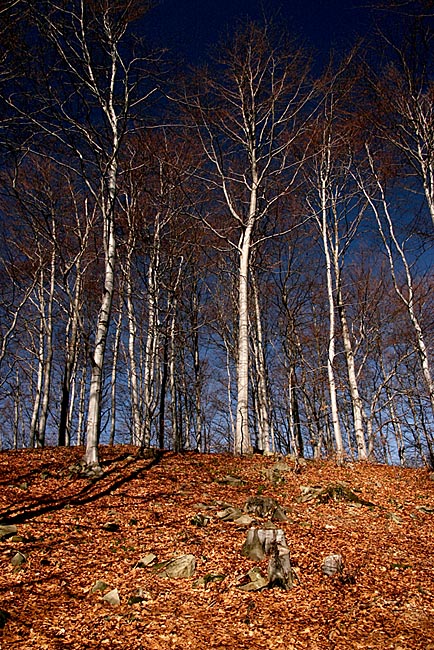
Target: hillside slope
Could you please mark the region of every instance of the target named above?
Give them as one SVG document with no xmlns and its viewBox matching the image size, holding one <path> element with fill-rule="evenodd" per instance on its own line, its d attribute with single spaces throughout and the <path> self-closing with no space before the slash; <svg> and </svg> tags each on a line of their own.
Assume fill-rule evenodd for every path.
<svg viewBox="0 0 434 650">
<path fill-rule="evenodd" d="M 229 649 L 324 650 L 368 649 L 434 650 L 434 483 L 426 471 L 366 464 L 349 464 L 339 469 L 329 462 L 309 463 L 299 468 L 278 463 L 275 473 L 276 458 L 164 453 L 154 458 L 139 458 L 134 447 L 121 446 L 101 449 L 104 476 L 95 482 L 79 476 L 73 471 L 82 449 L 26 450 L 0 453 L 0 524 L 16 525 L 18 532 L 0 539 L 0 650 L 108 648 L 130 650 L 225 648 Z M 229 505 L 243 509 L 248 497 L 258 495 L 272 497 L 286 510 L 288 521 L 274 523 L 284 531 L 290 549 L 295 581 L 288 592 L 276 588 L 247 592 L 240 589 L 248 572 L 256 565 L 266 576 L 267 560 L 255 563 L 240 554 L 248 529 L 239 523 L 222 520 L 220 512 Z M 159 575 L 155 566 L 140 566 L 140 560 L 152 553 L 160 563 L 185 554 L 195 555 L 196 567 L 193 577 L 173 579 Z M 320 566 L 329 553 L 341 553 L 345 570 L 334 577 L 324 576 Z M 300 499 L 302 485 L 329 488 L 320 498 Z M 108 592 L 117 589 L 120 605 L 112 605 L 102 599 Z M 363 504 L 349 500 L 343 487 L 351 490 Z M 19 551 L 25 561 L 16 567 L 11 561 Z M 101 590 L 92 590 L 98 580 L 102 581 Z M 265 526 L 265 520 L 257 519 L 257 527 Z"/>
</svg>

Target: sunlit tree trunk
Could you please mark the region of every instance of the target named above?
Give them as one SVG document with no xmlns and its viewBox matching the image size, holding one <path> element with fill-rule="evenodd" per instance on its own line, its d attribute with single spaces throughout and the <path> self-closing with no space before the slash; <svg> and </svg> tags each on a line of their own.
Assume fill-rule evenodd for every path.
<svg viewBox="0 0 434 650">
<path fill-rule="evenodd" d="M 113 342 L 113 347 L 112 366 L 110 388 L 111 399 L 110 418 L 110 423 L 109 444 L 114 446 L 116 430 L 117 382 L 117 376 L 119 352 L 123 320 L 123 303 L 121 299 L 120 304 L 120 309 L 117 320 L 115 324 L 115 334 Z"/>
<path fill-rule="evenodd" d="M 44 272 L 42 268 L 39 272 L 39 279 L 37 291 L 38 298 L 37 298 L 39 313 L 40 313 L 39 322 L 37 358 L 37 368 L 35 389 L 30 426 L 30 446 L 33 447 L 38 444 L 39 436 L 38 428 L 39 424 L 39 415 L 42 391 L 44 366 L 44 352 L 45 348 L 44 343 L 45 329 L 45 325 L 44 321 L 45 317 L 44 277 Z"/>
<path fill-rule="evenodd" d="M 256 207 L 256 191 L 251 197 L 249 222 L 241 237 L 239 245 L 240 256 L 239 267 L 238 310 L 238 339 L 237 362 L 237 401 L 236 422 L 234 446 L 234 453 L 238 455 L 248 452 L 252 449 L 249 431 L 248 412 L 249 372 L 249 318 L 248 297 L 250 244 Z"/>
<path fill-rule="evenodd" d="M 329 246 L 329 235 L 327 221 L 327 213 L 329 208 L 327 194 L 327 188 L 329 168 L 330 163 L 329 158 L 329 152 L 326 153 L 327 158 L 324 162 L 325 168 L 325 172 L 321 180 L 320 192 L 321 210 L 321 229 L 325 258 L 325 266 L 329 315 L 328 334 L 327 370 L 329 387 L 331 413 L 332 423 L 336 448 L 336 455 L 338 463 L 342 462 L 344 455 L 344 450 L 343 441 L 339 419 L 336 383 L 334 367 L 335 353 L 335 303 L 333 287 L 333 270 Z"/>
<path fill-rule="evenodd" d="M 363 404 L 359 392 L 357 377 L 356 373 L 353 349 L 342 292 L 341 279 L 339 265 L 339 260 L 336 254 L 335 259 L 335 277 L 337 277 L 337 305 L 342 331 L 342 337 L 348 374 L 349 385 L 353 415 L 354 429 L 357 447 L 357 456 L 359 460 L 363 461 L 367 460 L 368 455 L 364 431 L 363 418 Z"/>
<path fill-rule="evenodd" d="M 252 272 L 252 297 L 254 305 L 254 314 L 255 318 L 254 322 L 253 345 L 257 377 L 258 391 L 257 399 L 258 403 L 257 408 L 257 418 L 259 434 L 258 447 L 261 452 L 270 453 L 270 438 L 269 405 L 266 364 L 262 326 L 258 287 L 256 279 Z"/>
<path fill-rule="evenodd" d="M 128 328 L 128 351 L 129 373 L 129 380 L 131 395 L 132 445 L 140 445 L 143 434 L 143 425 L 139 391 L 139 385 L 138 370 L 136 358 L 137 322 L 134 306 L 133 293 L 133 283 L 132 256 L 135 246 L 135 240 L 134 225 L 129 218 L 129 233 L 126 256 L 124 274 L 124 282 L 126 301 Z"/>
<path fill-rule="evenodd" d="M 159 282 L 161 238 L 161 216 L 159 212 L 155 215 L 153 226 L 154 230 L 147 275 L 147 304 L 148 318 L 145 349 L 145 362 L 143 387 L 144 397 L 144 415 L 142 445 L 147 449 L 150 444 L 152 422 L 158 398 L 156 379 L 156 370 L 158 347 L 160 338 L 159 325 L 159 301 L 160 289 Z"/>
<path fill-rule="evenodd" d="M 86 432 L 86 448 L 84 460 L 88 467 L 99 467 L 98 445 L 99 441 L 101 421 L 101 406 L 103 386 L 103 370 L 108 332 L 110 323 L 115 279 L 116 245 L 114 217 L 114 208 L 116 194 L 117 172 L 117 161 L 114 157 L 109 165 L 107 190 L 108 194 L 104 202 L 104 250 L 105 258 L 104 281 L 104 290 L 97 324 L 94 348 L 91 358 L 91 373 Z M 119 145 L 116 130 L 116 121 L 113 116 L 113 150 L 116 151 Z"/>
</svg>

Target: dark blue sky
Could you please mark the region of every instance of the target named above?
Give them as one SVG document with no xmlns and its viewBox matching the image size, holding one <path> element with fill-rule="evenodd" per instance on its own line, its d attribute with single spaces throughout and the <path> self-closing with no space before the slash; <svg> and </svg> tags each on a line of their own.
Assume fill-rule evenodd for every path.
<svg viewBox="0 0 434 650">
<path fill-rule="evenodd" d="M 159 5 L 149 14 L 153 36 L 159 45 L 169 46 L 173 52 L 193 63 L 198 63 L 206 54 L 210 46 L 214 44 L 237 23 L 237 19 L 247 17 L 257 19 L 261 17 L 263 6 L 267 17 L 278 14 L 291 33 L 297 35 L 317 50 L 319 55 L 326 55 L 332 46 L 338 48 L 354 41 L 357 34 L 364 35 L 368 30 L 371 20 L 371 13 L 364 0 L 253 0 L 160 0 Z"/>
</svg>

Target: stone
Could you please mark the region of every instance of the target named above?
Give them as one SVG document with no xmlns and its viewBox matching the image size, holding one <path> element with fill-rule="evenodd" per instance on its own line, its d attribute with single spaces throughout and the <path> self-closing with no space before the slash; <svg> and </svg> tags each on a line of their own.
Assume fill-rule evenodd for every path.
<svg viewBox="0 0 434 650">
<path fill-rule="evenodd" d="M 208 574 L 204 576 L 199 578 L 193 583 L 193 587 L 196 588 L 202 587 L 206 588 L 206 586 L 210 583 L 218 582 L 222 582 L 226 577 L 226 575 L 222 574 Z"/>
<path fill-rule="evenodd" d="M 238 508 L 236 508 L 232 506 L 228 507 L 223 510 L 216 513 L 216 517 L 222 520 L 223 521 L 233 521 L 239 518 L 244 513 Z"/>
<path fill-rule="evenodd" d="M 157 559 L 156 555 L 152 553 L 149 553 L 142 558 L 137 562 L 136 566 L 140 568 L 145 568 L 152 565 L 156 563 Z"/>
<path fill-rule="evenodd" d="M 323 489 L 322 486 L 305 486 L 300 486 L 301 495 L 297 499 L 297 503 L 304 503 L 313 500 L 319 496 Z"/>
<path fill-rule="evenodd" d="M 343 570 L 343 559 L 341 554 L 331 554 L 324 559 L 322 566 L 322 571 L 323 575 L 328 576 L 332 576 L 337 574 L 341 574 Z"/>
<path fill-rule="evenodd" d="M 296 500 L 300 503 L 308 502 L 315 499 L 320 503 L 326 503 L 332 501 L 344 501 L 354 504 L 352 505 L 374 507 L 375 504 L 360 497 L 352 490 L 345 485 L 337 483 L 339 484 L 330 484 L 326 487 L 318 486 L 300 486 L 301 496 Z"/>
<path fill-rule="evenodd" d="M 103 598 L 103 601 L 107 602 L 112 605 L 115 606 L 119 606 L 120 604 L 120 600 L 119 593 L 117 588 L 115 588 L 107 593 Z"/>
<path fill-rule="evenodd" d="M 244 507 L 246 513 L 255 515 L 261 518 L 269 517 L 273 520 L 278 521 L 287 521 L 288 519 L 284 511 L 276 501 L 276 500 L 270 497 L 252 496 L 247 501 Z"/>
<path fill-rule="evenodd" d="M 256 528 L 251 528 L 248 532 L 246 540 L 241 550 L 241 554 L 246 557 L 254 561 L 262 561 L 266 555 L 264 545 L 261 540 L 259 536 L 259 530 Z"/>
<path fill-rule="evenodd" d="M 103 592 L 104 591 L 110 586 L 101 580 L 97 580 L 91 590 L 91 593 L 95 593 L 99 591 Z"/>
<path fill-rule="evenodd" d="M 268 586 L 268 580 L 262 574 L 258 567 L 255 567 L 249 571 L 246 577 L 250 581 L 237 587 L 241 590 L 249 592 L 252 591 L 258 591 Z"/>
<path fill-rule="evenodd" d="M 13 557 L 10 563 L 14 566 L 19 566 L 25 563 L 26 561 L 26 556 L 20 552 L 17 552 Z"/>
<path fill-rule="evenodd" d="M 17 526 L 13 525 L 9 525 L 4 524 L 0 525 L 0 539 L 7 538 L 7 537 L 15 535 L 18 531 Z"/>
<path fill-rule="evenodd" d="M 140 587 L 136 589 L 135 590 L 128 599 L 128 605 L 132 605 L 140 603 L 151 600 L 153 599 L 149 593 L 142 588 Z"/>
<path fill-rule="evenodd" d="M 242 486 L 243 484 L 243 480 L 238 477 L 230 475 L 226 475 L 226 476 L 218 482 L 221 484 L 226 484 L 232 486 Z"/>
<path fill-rule="evenodd" d="M 201 513 L 197 513 L 199 514 L 194 515 L 190 521 L 191 524 L 198 527 L 204 527 L 208 525 L 210 521 L 210 518 L 206 516 Z"/>
<path fill-rule="evenodd" d="M 247 527 L 254 523 L 255 523 L 255 521 L 250 515 L 244 514 L 238 518 L 232 521 L 239 526 Z"/>
<path fill-rule="evenodd" d="M 158 573 L 159 575 L 171 578 L 190 578 L 194 573 L 196 566 L 195 555 L 188 554 L 179 557 L 166 563 Z"/>
</svg>

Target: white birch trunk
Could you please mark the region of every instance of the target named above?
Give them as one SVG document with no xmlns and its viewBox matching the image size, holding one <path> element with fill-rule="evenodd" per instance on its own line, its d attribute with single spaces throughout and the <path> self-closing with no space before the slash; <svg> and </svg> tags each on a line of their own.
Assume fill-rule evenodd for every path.
<svg viewBox="0 0 434 650">
<path fill-rule="evenodd" d="M 134 245 L 131 238 L 128 243 L 125 277 L 125 285 L 127 312 L 128 328 L 128 351 L 130 371 L 131 403 L 132 429 L 132 445 L 140 445 L 143 433 L 143 425 L 140 406 L 139 391 L 138 372 L 136 358 L 136 348 L 137 326 L 132 294 L 132 265 L 131 256 Z M 131 223 L 130 228 L 132 229 Z"/>
<path fill-rule="evenodd" d="M 30 446 L 34 447 L 37 442 L 39 437 L 38 435 L 39 413 L 42 392 L 43 378 L 44 350 L 44 318 L 45 304 L 43 287 L 44 279 L 44 274 L 41 268 L 38 290 L 39 306 L 40 315 L 39 326 L 37 361 L 37 374 L 35 391 L 30 426 Z"/>
<path fill-rule="evenodd" d="M 152 247 L 147 274 L 147 290 L 148 322 L 145 350 L 144 384 L 143 388 L 144 394 L 144 410 L 143 433 L 141 441 L 142 446 L 146 448 L 150 447 L 152 420 L 158 398 L 157 394 L 155 377 L 158 347 L 159 341 L 159 289 L 158 276 L 160 268 L 161 224 L 161 214 L 157 213 L 154 220 L 154 234 Z"/>
<path fill-rule="evenodd" d="M 114 228 L 114 205 L 116 188 L 117 168 L 117 163 L 114 157 L 109 165 L 108 194 L 104 208 L 104 232 L 105 254 L 104 289 L 101 306 L 98 318 L 94 349 L 91 360 L 91 374 L 86 433 L 87 438 L 84 461 L 88 467 L 99 467 L 98 445 L 99 441 L 101 420 L 101 405 L 103 385 L 103 368 L 105 356 L 107 338 L 110 324 L 111 312 L 114 289 L 116 250 L 116 244 Z"/>
<path fill-rule="evenodd" d="M 182 450 L 183 442 L 179 425 L 181 418 L 178 419 L 178 393 L 177 388 L 175 363 L 176 359 L 176 336 L 177 308 L 178 301 L 177 294 L 181 278 L 183 263 L 183 259 L 181 256 L 177 277 L 175 283 L 171 291 L 172 296 L 169 302 L 168 310 L 171 314 L 170 325 L 169 348 L 168 353 L 169 385 L 171 396 L 172 441 L 174 451 L 178 452 Z"/>
<path fill-rule="evenodd" d="M 43 365 L 43 375 L 44 377 L 42 389 L 37 438 L 38 447 L 43 447 L 45 443 L 46 427 L 48 415 L 52 371 L 53 349 L 53 321 L 52 317 L 55 283 L 55 265 L 56 257 L 54 244 L 53 247 L 50 268 L 50 281 L 46 315 L 44 315 L 45 345 L 45 357 Z M 53 236 L 55 239 L 55 230 L 53 225 Z"/>
<path fill-rule="evenodd" d="M 336 447 L 336 455 L 338 464 L 342 462 L 344 455 L 344 447 L 339 419 L 336 384 L 334 370 L 335 348 L 335 305 L 333 289 L 332 265 L 329 247 L 327 219 L 327 204 L 326 181 L 324 177 L 321 182 L 321 231 L 324 249 L 326 266 L 327 295 L 328 299 L 329 313 L 328 351 L 327 360 L 327 368 L 329 387 L 333 430 Z"/>
<path fill-rule="evenodd" d="M 346 315 L 346 311 L 341 290 L 338 263 L 336 259 L 337 264 L 336 271 L 339 277 L 337 294 L 338 310 L 342 329 L 342 333 L 348 376 L 353 414 L 354 428 L 358 455 L 358 459 L 362 461 L 366 461 L 368 456 L 363 423 L 363 404 L 359 392 L 355 366 L 354 356 L 350 334 Z"/>
<path fill-rule="evenodd" d="M 252 448 L 249 431 L 248 416 L 249 370 L 249 338 L 248 297 L 250 243 L 253 224 L 253 216 L 251 210 L 251 219 L 242 236 L 240 243 L 239 286 L 238 303 L 239 319 L 237 365 L 237 401 L 236 428 L 234 444 L 234 454 L 238 455 L 251 452 Z"/>
<path fill-rule="evenodd" d="M 85 407 L 86 394 L 87 380 L 87 375 L 86 366 L 83 366 L 82 369 L 80 383 L 80 387 L 79 402 L 77 424 L 77 432 L 76 445 L 80 447 L 83 443 L 84 433 Z"/>
<path fill-rule="evenodd" d="M 269 401 L 268 399 L 267 378 L 261 315 L 257 283 L 253 273 L 251 279 L 255 314 L 256 336 L 254 339 L 254 347 L 256 362 L 258 389 L 258 411 L 257 416 L 259 432 L 259 448 L 262 452 L 269 453 L 270 449 Z"/>
<path fill-rule="evenodd" d="M 116 429 L 116 407 L 117 399 L 116 388 L 117 368 L 121 335 L 122 329 L 122 301 L 120 301 L 121 307 L 116 325 L 116 330 L 113 345 L 112 372 L 111 370 L 111 402 L 110 427 L 109 444 L 114 446 Z"/>
</svg>

